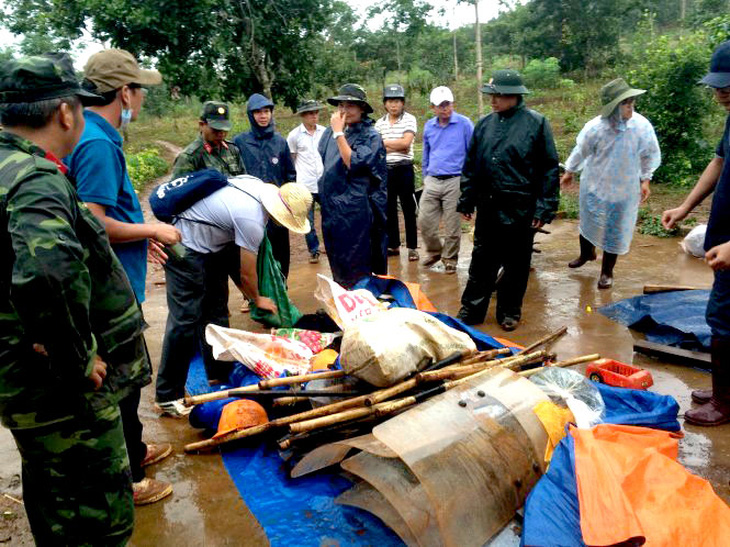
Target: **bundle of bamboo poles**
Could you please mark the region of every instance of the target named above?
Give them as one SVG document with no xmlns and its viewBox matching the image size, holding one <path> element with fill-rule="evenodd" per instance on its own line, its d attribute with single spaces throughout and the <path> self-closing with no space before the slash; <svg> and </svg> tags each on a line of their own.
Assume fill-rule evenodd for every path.
<svg viewBox="0 0 730 547">
<path fill-rule="evenodd" d="M 363 394 L 355 393 L 349 398 L 303 412 L 275 419 L 265 424 L 231 432 L 226 435 L 185 445 L 185 451 L 190 453 L 208 450 L 224 444 L 262 434 L 275 429 L 286 428 L 290 434 L 297 436 L 325 428 L 391 415 L 454 387 L 495 367 L 506 367 L 526 377 L 546 367 L 521 370 L 527 366 L 552 360 L 554 356 L 545 349 L 533 351 L 539 347 L 549 347 L 568 331 L 565 327 L 540 340 L 514 355 L 501 358 L 497 357 L 512 352 L 506 348 L 477 353 L 455 354 L 390 387 Z M 244 396 L 279 385 L 296 385 L 316 379 L 344 377 L 342 370 L 325 372 L 264 381 L 256 385 L 188 398 L 186 403 L 193 404 L 234 396 Z M 565 361 L 554 363 L 548 366 L 563 367 L 598 359 L 600 355 L 592 354 Z M 306 396 L 307 391 L 283 391 L 282 395 Z M 394 399 L 398 395 L 407 394 L 403 397 Z"/>
</svg>

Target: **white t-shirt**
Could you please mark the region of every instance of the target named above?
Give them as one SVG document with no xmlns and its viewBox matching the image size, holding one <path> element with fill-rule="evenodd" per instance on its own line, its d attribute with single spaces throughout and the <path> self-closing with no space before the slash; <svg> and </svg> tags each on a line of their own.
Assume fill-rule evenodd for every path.
<svg viewBox="0 0 730 547">
<path fill-rule="evenodd" d="M 181 232 L 183 245 L 195 251 L 206 254 L 222 250 L 227 244 L 234 242 L 240 247 L 256 254 L 265 234 L 268 214 L 260 202 L 261 180 L 248 175 L 229 178 L 229 185 L 200 200 L 180 215 L 180 220 L 175 225 Z"/>
<path fill-rule="evenodd" d="M 377 120 L 375 124 L 375 128 L 380 134 L 383 141 L 390 139 L 401 139 L 408 131 L 417 135 L 417 122 L 415 116 L 404 111 L 400 118 L 396 122 L 391 125 L 388 114 Z M 412 141 L 408 153 L 396 152 L 387 152 L 386 158 L 387 164 L 393 164 L 405 162 L 413 162 L 414 157 L 413 142 Z"/>
<path fill-rule="evenodd" d="M 325 129 L 322 125 L 317 125 L 313 134 L 309 133 L 302 123 L 288 134 L 287 141 L 291 153 L 296 155 L 295 166 L 297 176 L 295 181 L 302 184 L 312 193 L 318 193 L 318 181 L 321 177 L 323 173 L 323 164 L 322 159 L 318 151 L 318 146 Z"/>
</svg>

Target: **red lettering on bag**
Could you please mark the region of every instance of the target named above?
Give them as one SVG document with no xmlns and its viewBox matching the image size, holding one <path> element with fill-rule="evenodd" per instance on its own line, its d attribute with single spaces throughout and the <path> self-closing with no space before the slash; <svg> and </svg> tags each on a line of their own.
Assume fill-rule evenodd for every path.
<svg viewBox="0 0 730 547">
<path fill-rule="evenodd" d="M 348 313 L 354 310 L 356 306 L 356 302 L 354 300 L 350 295 L 346 294 L 341 294 L 339 298 L 341 304 Z"/>
</svg>

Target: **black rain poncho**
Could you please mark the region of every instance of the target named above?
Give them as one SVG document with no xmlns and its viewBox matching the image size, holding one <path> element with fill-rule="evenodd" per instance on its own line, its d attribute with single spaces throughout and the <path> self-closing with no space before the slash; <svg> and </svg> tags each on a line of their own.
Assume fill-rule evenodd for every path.
<svg viewBox="0 0 730 547">
<path fill-rule="evenodd" d="M 342 159 L 336 142 L 332 137 L 332 128 L 327 128 L 320 141 L 319 150 L 323 160 L 324 172 L 318 183 L 322 212 L 322 230 L 328 258 L 335 281 L 348 289 L 360 279 L 373 273 L 387 274 L 386 246 L 387 170 L 385 149 L 380 136 L 373 126 L 373 121 L 366 117 L 362 122 L 348 127 L 345 133 L 348 144 L 352 148 L 351 167 L 347 168 Z"/>
</svg>

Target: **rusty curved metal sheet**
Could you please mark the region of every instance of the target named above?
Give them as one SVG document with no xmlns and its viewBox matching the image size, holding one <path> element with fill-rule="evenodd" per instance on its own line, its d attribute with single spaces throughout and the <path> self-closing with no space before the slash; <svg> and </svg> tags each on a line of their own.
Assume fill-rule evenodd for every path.
<svg viewBox="0 0 730 547">
<path fill-rule="evenodd" d="M 440 547 L 438 524 L 434 510 L 422 485 L 399 458 L 382 458 L 366 452 L 362 452 L 342 462 L 342 468 L 366 481 L 384 497 L 399 515 L 417 542 L 420 547 Z"/>
<path fill-rule="evenodd" d="M 385 458 L 398 458 L 397 454 L 375 438 L 372 434 L 368 434 L 323 445 L 306 454 L 291 471 L 291 477 L 296 478 L 330 466 L 341 462 L 352 449 L 359 449 L 379 456 Z"/>
<path fill-rule="evenodd" d="M 352 489 L 346 491 L 336 498 L 335 503 L 357 507 L 373 514 L 379 518 L 397 534 L 404 542 L 409 547 L 419 547 L 416 541 L 398 513 L 382 494 L 365 482 L 356 484 Z"/>
<path fill-rule="evenodd" d="M 376 438 L 395 452 L 423 486 L 437 519 L 441 544 L 456 547 L 481 546 L 510 520 L 542 473 L 542 455 L 548 439 L 532 409 L 538 402 L 548 400 L 541 390 L 525 379 L 507 370 L 495 369 L 419 405 L 375 427 L 373 433 Z"/>
</svg>

